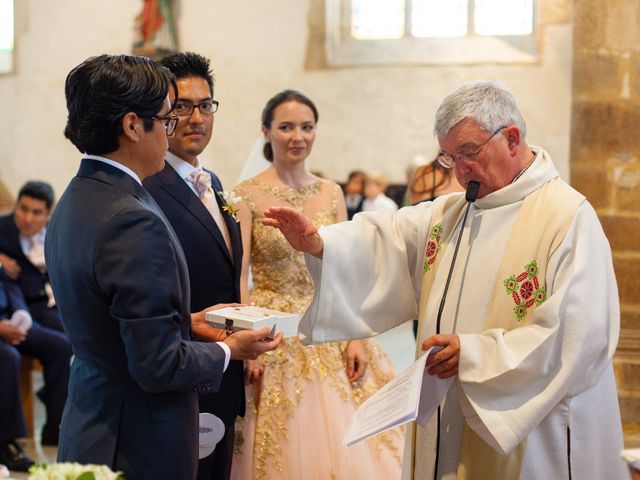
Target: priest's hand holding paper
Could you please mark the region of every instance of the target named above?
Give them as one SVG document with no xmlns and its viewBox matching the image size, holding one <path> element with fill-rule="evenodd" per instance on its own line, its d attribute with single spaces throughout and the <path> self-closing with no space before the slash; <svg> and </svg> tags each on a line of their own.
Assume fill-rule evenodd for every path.
<svg viewBox="0 0 640 480">
<path fill-rule="evenodd" d="M 324 243 L 322 239 L 318 233 L 318 229 L 311 223 L 311 221 L 295 209 L 287 207 L 273 207 L 263 212 L 267 218 L 263 219 L 262 223 L 280 230 L 287 240 L 296 250 L 308 253 L 318 258 L 322 258 Z"/>
<path fill-rule="evenodd" d="M 434 346 L 439 346 L 443 348 L 435 353 L 430 354 L 426 364 L 427 372 L 431 375 L 436 375 L 442 379 L 453 377 L 458 374 L 458 369 L 460 357 L 460 344 L 459 337 L 454 334 L 439 334 L 433 335 L 423 342 L 421 350 L 425 351 Z"/>
</svg>

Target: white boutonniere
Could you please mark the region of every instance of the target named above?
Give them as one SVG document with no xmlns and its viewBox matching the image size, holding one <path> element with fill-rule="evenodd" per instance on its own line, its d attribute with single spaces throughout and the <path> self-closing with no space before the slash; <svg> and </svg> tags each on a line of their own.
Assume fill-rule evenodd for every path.
<svg viewBox="0 0 640 480">
<path fill-rule="evenodd" d="M 115 472 L 103 465 L 83 465 L 76 463 L 55 463 L 50 465 L 40 465 L 32 466 L 29 470 L 29 480 L 46 480 L 57 479 L 80 480 L 123 480 L 124 478 L 120 472 Z"/>
<path fill-rule="evenodd" d="M 218 191 L 217 194 L 220 198 L 222 203 L 222 207 L 223 211 L 230 215 L 236 222 L 240 222 L 237 217 L 238 207 L 237 205 L 241 202 L 241 198 L 235 194 L 231 191 Z"/>
</svg>

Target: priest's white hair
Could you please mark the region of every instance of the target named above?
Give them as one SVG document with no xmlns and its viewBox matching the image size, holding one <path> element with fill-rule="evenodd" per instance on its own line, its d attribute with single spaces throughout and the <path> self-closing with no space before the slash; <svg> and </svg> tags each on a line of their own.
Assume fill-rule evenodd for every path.
<svg viewBox="0 0 640 480">
<path fill-rule="evenodd" d="M 515 98 L 505 83 L 487 80 L 477 80 L 466 83 L 445 97 L 442 101 L 436 112 L 433 132 L 436 137 L 445 136 L 453 127 L 466 118 L 471 118 L 478 122 L 483 129 L 491 134 L 501 127 L 514 124 L 519 127 L 522 137 L 526 138 L 526 124 L 517 106 Z"/>
</svg>

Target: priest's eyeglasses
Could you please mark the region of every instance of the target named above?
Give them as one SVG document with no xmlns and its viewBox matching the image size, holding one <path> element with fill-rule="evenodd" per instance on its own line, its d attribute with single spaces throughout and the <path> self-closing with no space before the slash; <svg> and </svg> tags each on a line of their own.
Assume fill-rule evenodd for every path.
<svg viewBox="0 0 640 480">
<path fill-rule="evenodd" d="M 180 101 L 176 102 L 172 111 L 176 115 L 181 117 L 184 116 L 191 116 L 195 108 L 199 108 L 198 109 L 201 115 L 205 116 L 209 116 L 217 112 L 219 106 L 219 102 L 215 100 L 208 100 L 198 104 L 194 104 L 190 102 L 184 101 Z"/>
<path fill-rule="evenodd" d="M 166 136 L 171 136 L 174 132 L 176 127 L 179 120 L 178 116 L 174 115 L 157 115 L 150 117 L 154 120 L 162 121 L 166 132 Z"/>
<path fill-rule="evenodd" d="M 492 138 L 509 125 L 504 125 L 496 130 L 491 136 L 480 145 L 472 149 L 464 150 L 456 154 L 450 154 L 440 151 L 437 158 L 438 163 L 445 168 L 452 168 L 456 162 L 473 160 L 480 154 L 482 150 Z"/>
</svg>

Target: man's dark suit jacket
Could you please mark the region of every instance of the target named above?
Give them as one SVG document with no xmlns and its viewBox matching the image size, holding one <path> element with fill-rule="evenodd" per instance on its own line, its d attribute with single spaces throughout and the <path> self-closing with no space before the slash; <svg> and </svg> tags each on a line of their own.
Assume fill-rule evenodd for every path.
<svg viewBox="0 0 640 480">
<path fill-rule="evenodd" d="M 0 252 L 5 254 L 15 259 L 21 268 L 21 272 L 17 280 L 26 300 L 34 320 L 50 328 L 60 329 L 60 320 L 57 309 L 46 307 L 48 299 L 45 290 L 45 286 L 49 279 L 47 271 L 43 272 L 30 261 L 23 252 L 20 242 L 20 234 L 15 222 L 14 213 L 0 217 Z"/>
<path fill-rule="evenodd" d="M 190 342 L 190 298 L 188 274 L 181 247 L 173 231 L 157 205 L 142 186 L 121 170 L 100 161 L 83 159 L 78 173 L 62 196 L 49 225 L 45 243 L 45 253 L 50 277 L 65 327 L 73 346 L 75 357 L 72 365 L 68 399 L 62 422 L 58 461 L 105 464 L 122 471 L 127 479 L 195 479 L 198 457 L 198 426 L 197 393 L 218 390 L 222 379 L 225 351 L 216 343 Z"/>
<path fill-rule="evenodd" d="M 232 261 L 220 230 L 211 215 L 202 202 L 170 165 L 166 162 L 164 170 L 144 180 L 144 185 L 163 211 L 173 228 L 184 251 L 189 272 L 191 291 L 191 311 L 196 312 L 218 303 L 230 303 L 239 302 L 240 296 L 239 292 L 242 252 L 242 246 L 238 224 L 227 212 L 222 212 L 230 237 L 234 257 Z M 221 418 L 227 427 L 232 429 L 236 416 L 244 414 L 245 404 L 242 361 L 232 361 L 224 375 L 221 387 L 217 393 L 200 394 L 200 411 L 212 413 Z M 211 172 L 212 179 L 212 188 L 217 192 L 222 191 L 220 180 Z M 219 205 L 221 201 L 218 195 L 215 195 Z"/>
</svg>

